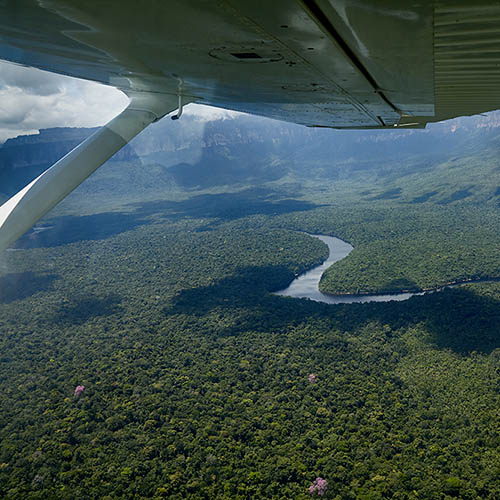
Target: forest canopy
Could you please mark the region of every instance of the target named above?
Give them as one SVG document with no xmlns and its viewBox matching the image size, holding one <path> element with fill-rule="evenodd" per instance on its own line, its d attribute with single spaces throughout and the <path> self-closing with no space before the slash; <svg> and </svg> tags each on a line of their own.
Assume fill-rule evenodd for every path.
<svg viewBox="0 0 500 500">
<path fill-rule="evenodd" d="M 328 253 L 324 244 L 299 231 L 333 234 L 354 243 L 353 256 L 331 269 L 321 286 L 339 291 L 338 277 L 351 286 L 384 289 L 372 267 L 381 254 L 391 263 L 389 277 L 405 276 L 421 288 L 455 277 L 453 264 L 462 256 L 466 273 L 494 274 L 496 238 L 494 216 L 481 228 L 473 226 L 482 215 L 473 211 L 402 211 L 383 206 L 369 212 L 328 207 L 271 214 L 178 217 L 161 205 L 154 210 L 116 219 L 111 234 L 93 238 L 80 230 L 80 240 L 58 244 L 46 235 L 30 248 L 8 252 L 0 299 L 0 496 L 7 498 L 160 498 L 183 499 L 311 498 L 309 489 L 319 477 L 328 482 L 323 498 L 358 498 L 495 499 L 500 495 L 498 412 L 499 401 L 499 283 L 472 285 L 398 303 L 331 305 L 274 296 L 270 292 L 286 286 L 296 275 L 323 261 Z M 416 242 L 428 265 L 423 268 L 409 248 Z M 456 238 L 462 222 L 476 237 Z M 440 259 L 444 248 L 449 254 L 448 260 Z M 472 255 L 481 256 L 474 268 Z"/>
</svg>

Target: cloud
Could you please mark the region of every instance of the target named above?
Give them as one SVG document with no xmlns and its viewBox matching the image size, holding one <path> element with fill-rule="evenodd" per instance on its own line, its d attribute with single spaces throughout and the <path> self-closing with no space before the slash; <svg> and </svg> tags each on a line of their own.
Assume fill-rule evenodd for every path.
<svg viewBox="0 0 500 500">
<path fill-rule="evenodd" d="M 54 127 L 93 127 L 105 124 L 126 107 L 128 99 L 123 93 L 114 88 L 87 81 L 59 75 L 0 61 L 0 143 L 11 137 L 36 133 L 40 129 Z M 185 107 L 185 115 L 190 115 L 201 121 L 209 121 L 228 118 L 239 113 L 216 108 L 191 104 Z"/>
<path fill-rule="evenodd" d="M 60 92 L 61 80 L 58 75 L 33 69 L 10 63 L 2 63 L 0 66 L 0 81 L 3 87 L 22 89 L 26 92 L 35 95 L 39 95 L 46 96 L 56 94 Z"/>
<path fill-rule="evenodd" d="M 127 106 L 128 99 L 123 93 L 113 88 L 94 83 L 54 74 L 31 68 L 0 62 L 0 143 L 10 137 L 37 132 L 40 128 L 59 127 L 90 127 L 103 125 Z"/>
<path fill-rule="evenodd" d="M 194 104 L 189 104 L 183 112 L 187 116 L 191 116 L 195 117 L 198 121 L 211 121 L 231 118 L 239 115 L 243 115 L 243 113 L 227 110 L 222 108 L 218 108 L 204 105 Z"/>
</svg>

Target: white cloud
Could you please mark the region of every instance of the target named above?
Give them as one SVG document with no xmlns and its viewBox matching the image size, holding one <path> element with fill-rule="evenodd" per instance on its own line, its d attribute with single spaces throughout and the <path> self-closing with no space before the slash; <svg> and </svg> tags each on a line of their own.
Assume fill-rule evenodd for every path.
<svg viewBox="0 0 500 500">
<path fill-rule="evenodd" d="M 59 75 L 0 61 L 0 143 L 9 138 L 20 135 L 36 133 L 40 129 L 54 127 L 93 127 L 105 124 L 127 106 L 128 99 L 123 93 L 114 88 L 91 82 Z M 187 105 L 184 112 L 203 121 L 228 118 L 238 113 L 221 109 L 197 105 Z"/>
<path fill-rule="evenodd" d="M 0 81 L 2 85 L 11 88 L 15 88 L 24 89 L 25 92 L 36 95 L 44 95 L 44 96 L 56 94 L 60 92 L 61 79 L 56 75 L 11 63 L 2 63 L 0 66 Z"/>
<path fill-rule="evenodd" d="M 37 132 L 40 128 L 59 127 L 90 127 L 104 124 L 117 114 L 127 105 L 128 99 L 123 93 L 113 88 L 94 83 L 49 73 L 31 68 L 0 62 L 0 142 L 10 137 Z"/>
<path fill-rule="evenodd" d="M 243 113 L 228 110 L 204 105 L 194 104 L 188 104 L 183 112 L 188 116 L 192 116 L 201 121 L 210 121 L 231 118 L 238 115 L 243 115 Z"/>
</svg>

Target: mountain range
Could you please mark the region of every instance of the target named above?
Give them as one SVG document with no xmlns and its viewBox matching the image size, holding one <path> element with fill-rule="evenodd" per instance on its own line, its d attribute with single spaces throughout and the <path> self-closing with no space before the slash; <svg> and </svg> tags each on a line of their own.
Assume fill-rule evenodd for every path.
<svg viewBox="0 0 500 500">
<path fill-rule="evenodd" d="M 238 115 L 208 122 L 189 115 L 175 122 L 166 118 L 150 127 L 114 156 L 105 167 L 92 176 L 92 182 L 112 178 L 116 189 L 122 189 L 157 187 L 164 189 L 200 190 L 226 186 L 258 185 L 276 181 L 303 184 L 313 181 L 323 182 L 356 182 L 361 189 L 360 196 L 369 199 L 374 197 L 403 198 L 406 191 L 406 201 L 426 201 L 434 197 L 440 203 L 458 191 L 473 194 L 479 185 L 483 201 L 492 197 L 491 173 L 499 168 L 496 158 L 500 140 L 500 111 L 484 115 L 467 117 L 430 125 L 424 130 L 399 129 L 393 130 L 358 130 L 346 131 L 310 128 L 247 115 Z M 37 134 L 8 139 L 0 148 L 0 193 L 4 199 L 18 190 L 96 130 L 89 128 L 52 128 L 42 130 Z M 487 187 L 471 177 L 471 161 L 475 166 L 476 177 L 488 178 Z M 453 168 L 453 180 L 447 177 Z"/>
</svg>

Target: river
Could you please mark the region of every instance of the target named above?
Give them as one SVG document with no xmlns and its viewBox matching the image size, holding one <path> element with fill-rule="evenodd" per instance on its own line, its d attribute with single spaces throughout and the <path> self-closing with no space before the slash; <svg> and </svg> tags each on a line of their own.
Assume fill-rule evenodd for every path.
<svg viewBox="0 0 500 500">
<path fill-rule="evenodd" d="M 316 301 L 331 304 L 378 302 L 399 301 L 406 300 L 415 295 L 422 295 L 429 292 L 402 293 L 371 295 L 326 295 L 319 291 L 319 282 L 324 271 L 334 263 L 346 257 L 352 251 L 353 247 L 349 244 L 335 237 L 311 234 L 311 236 L 319 239 L 328 245 L 330 253 L 328 258 L 320 265 L 299 276 L 285 289 L 275 292 L 276 295 L 298 298 L 307 298 Z"/>
</svg>

